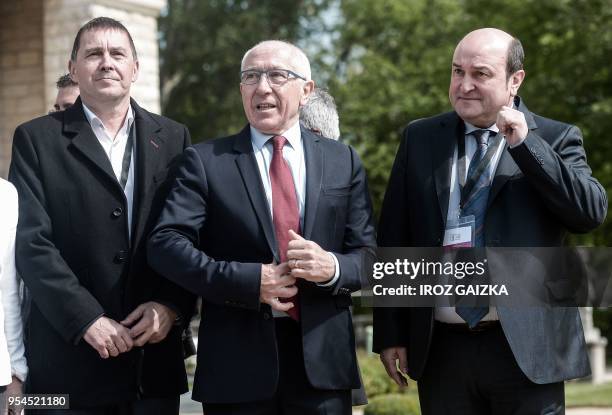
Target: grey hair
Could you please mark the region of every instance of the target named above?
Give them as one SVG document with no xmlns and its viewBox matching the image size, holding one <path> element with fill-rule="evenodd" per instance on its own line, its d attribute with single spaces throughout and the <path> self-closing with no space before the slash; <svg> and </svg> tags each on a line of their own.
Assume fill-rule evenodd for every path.
<svg viewBox="0 0 612 415">
<path fill-rule="evenodd" d="M 258 43 L 248 50 L 243 56 L 241 63 L 241 71 L 245 69 L 245 62 L 249 54 L 260 47 L 264 47 L 277 49 L 285 47 L 290 51 L 291 59 L 291 64 L 294 68 L 289 68 L 296 71 L 300 75 L 306 78 L 306 80 L 311 80 L 311 73 L 310 64 L 308 58 L 302 49 L 289 42 L 281 40 L 267 40 Z M 288 69 L 286 68 L 279 68 L 282 69 Z"/>
<path fill-rule="evenodd" d="M 516 72 L 523 69 L 524 55 L 524 51 L 521 42 L 516 38 L 512 38 L 509 44 L 507 55 L 506 72 L 507 79 Z"/>
<path fill-rule="evenodd" d="M 339 125 L 339 118 L 336 105 L 334 99 L 326 90 L 316 87 L 310 95 L 307 103 L 300 108 L 300 122 L 309 130 L 319 133 L 323 136 L 331 139 L 338 140 L 340 136 Z"/>
</svg>

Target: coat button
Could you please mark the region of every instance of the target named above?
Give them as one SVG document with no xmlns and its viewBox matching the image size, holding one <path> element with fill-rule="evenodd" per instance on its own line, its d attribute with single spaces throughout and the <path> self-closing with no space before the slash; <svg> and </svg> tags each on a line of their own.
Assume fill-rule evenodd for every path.
<svg viewBox="0 0 612 415">
<path fill-rule="evenodd" d="M 119 264 L 124 262 L 127 258 L 127 251 L 123 250 L 118 252 L 117 252 L 113 259 L 115 263 Z"/>
<path fill-rule="evenodd" d="M 268 312 L 264 312 L 263 315 L 264 320 L 269 320 L 271 318 L 271 314 Z"/>
<path fill-rule="evenodd" d="M 122 215 L 123 211 L 119 206 L 112 211 L 112 215 L 114 218 L 118 218 Z"/>
</svg>

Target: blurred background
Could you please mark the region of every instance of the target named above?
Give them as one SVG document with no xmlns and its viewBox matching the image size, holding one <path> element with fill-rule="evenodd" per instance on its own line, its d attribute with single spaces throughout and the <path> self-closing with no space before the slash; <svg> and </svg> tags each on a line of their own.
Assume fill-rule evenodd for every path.
<svg viewBox="0 0 612 415">
<path fill-rule="evenodd" d="M 612 0 L 221 0 L 0 0 L 0 115 L 0 175 L 7 176 L 13 130 L 20 123 L 48 112 L 55 97 L 55 80 L 67 70 L 67 61 L 77 29 L 93 17 L 104 15 L 120 19 L 132 33 L 139 55 L 141 74 L 132 94 L 143 107 L 187 124 L 195 141 L 205 140 L 236 132 L 246 124 L 239 92 L 239 68 L 243 53 L 260 40 L 275 38 L 297 43 L 309 55 L 317 85 L 327 88 L 338 104 L 342 140 L 356 148 L 366 166 L 376 213 L 378 212 L 401 131 L 410 121 L 451 110 L 447 95 L 452 52 L 463 35 L 476 28 L 490 26 L 506 30 L 520 39 L 526 52 L 525 68 L 527 75 L 520 92 L 531 111 L 581 127 L 589 162 L 595 176 L 608 190 L 612 189 Z M 572 237 L 571 243 L 581 245 L 612 246 L 612 218 L 592 234 Z M 593 322 L 605 337 L 612 338 L 612 313 L 607 310 L 593 310 Z M 369 367 L 363 354 L 366 383 L 376 379 L 367 391 L 394 392 L 393 388 L 373 374 L 380 365 Z M 364 316 L 360 328 L 366 341 L 369 310 L 356 308 L 356 314 Z M 612 361 L 609 346 L 606 359 Z M 607 392 L 612 402 L 612 387 Z"/>
</svg>

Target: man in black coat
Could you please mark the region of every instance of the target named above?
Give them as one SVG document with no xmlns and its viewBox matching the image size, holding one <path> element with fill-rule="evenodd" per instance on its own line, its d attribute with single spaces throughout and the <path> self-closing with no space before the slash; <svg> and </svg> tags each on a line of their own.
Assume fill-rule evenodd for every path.
<svg viewBox="0 0 612 415">
<path fill-rule="evenodd" d="M 501 30 L 488 28 L 471 32 L 458 44 L 453 57 L 449 96 L 455 111 L 410 123 L 404 132 L 390 178 L 381 213 L 378 241 L 381 247 L 430 247 L 443 245 L 455 231 L 458 217 L 474 224 L 470 245 L 474 247 L 553 247 L 562 245 L 568 232 L 588 232 L 603 222 L 607 211 L 607 194 L 590 172 L 578 127 L 532 114 L 517 94 L 524 77 L 522 47 L 519 41 Z M 379 308 L 374 310 L 374 350 L 379 353 L 389 375 L 399 384 L 405 383 L 404 373 L 418 381 L 421 408 L 424 415 L 499 414 L 561 414 L 564 410 L 564 380 L 587 376 L 590 371 L 578 308 L 546 307 L 522 307 L 518 304 L 514 307 L 493 307 Z M 471 193 L 464 190 L 471 178 L 470 171 L 482 172 Z M 553 283 L 569 286 L 567 278 Z M 531 269 L 523 267 L 522 273 L 529 275 Z"/>
<path fill-rule="evenodd" d="M 27 393 L 69 393 L 71 411 L 76 414 L 127 413 L 140 414 L 178 414 L 179 394 L 187 390 L 180 333 L 192 314 L 195 299 L 182 289 L 157 274 L 147 266 L 144 245 L 147 235 L 162 206 L 167 193 L 167 179 L 176 158 L 191 141 L 185 126 L 142 109 L 130 97 L 130 86 L 137 78 L 139 66 L 132 38 L 123 25 L 110 18 L 96 18 L 83 26 L 77 34 L 69 64 L 70 75 L 80 86 L 80 97 L 72 107 L 25 123 L 15 130 L 10 178 L 19 192 L 20 218 L 17 235 L 17 267 L 32 295 L 33 302 L 29 320 L 27 352 L 30 373 L 26 386 Z"/>
</svg>

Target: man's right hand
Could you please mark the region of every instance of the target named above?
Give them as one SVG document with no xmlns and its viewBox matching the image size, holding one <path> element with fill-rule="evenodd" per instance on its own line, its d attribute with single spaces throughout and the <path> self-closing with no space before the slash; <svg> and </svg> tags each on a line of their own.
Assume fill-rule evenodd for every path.
<svg viewBox="0 0 612 415">
<path fill-rule="evenodd" d="M 290 275 L 290 269 L 287 263 L 285 262 L 277 265 L 273 264 L 262 264 L 261 273 L 260 298 L 260 302 L 269 304 L 273 309 L 285 312 L 292 308 L 294 304 L 290 302 L 281 302 L 278 298 L 289 298 L 297 294 L 298 289 L 295 285 L 296 279 Z"/>
<path fill-rule="evenodd" d="M 407 375 L 407 353 L 405 347 L 392 347 L 383 350 L 380 354 L 380 358 L 384 366 L 389 377 L 393 379 L 398 386 L 403 387 L 408 385 L 405 375 Z"/>
<path fill-rule="evenodd" d="M 83 338 L 98 352 L 101 358 L 106 359 L 110 356 L 115 357 L 122 353 L 132 350 L 133 342 L 128 329 L 112 319 L 102 316 L 93 323 L 87 330 Z"/>
</svg>

